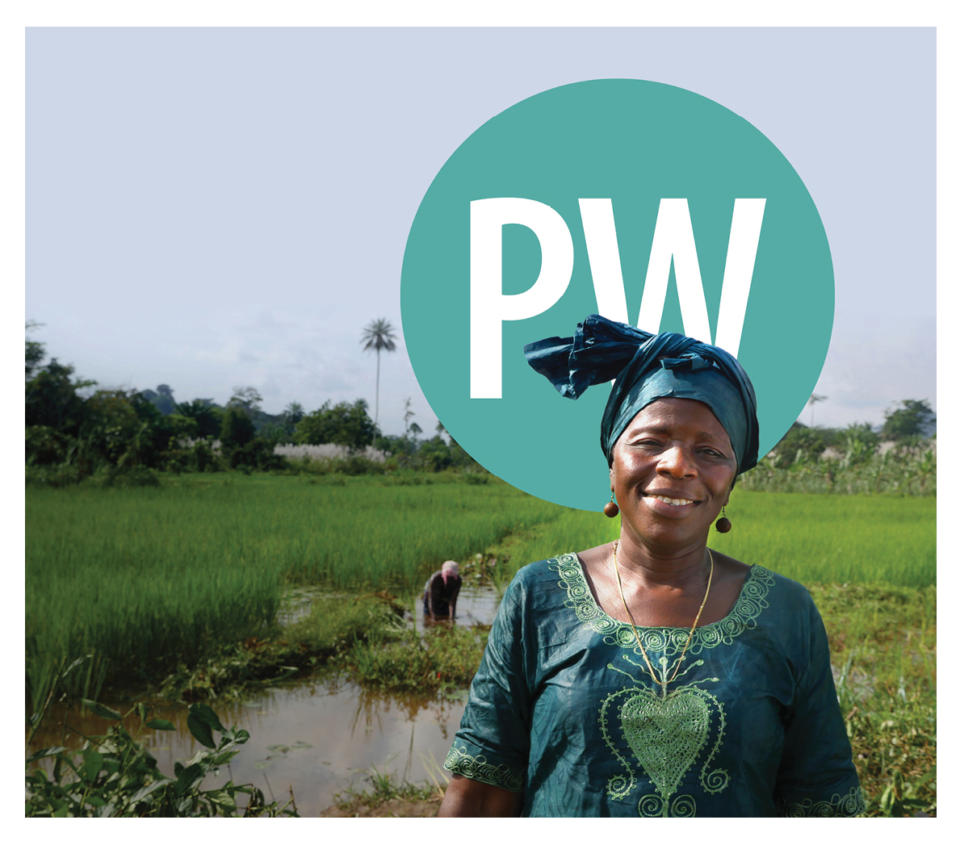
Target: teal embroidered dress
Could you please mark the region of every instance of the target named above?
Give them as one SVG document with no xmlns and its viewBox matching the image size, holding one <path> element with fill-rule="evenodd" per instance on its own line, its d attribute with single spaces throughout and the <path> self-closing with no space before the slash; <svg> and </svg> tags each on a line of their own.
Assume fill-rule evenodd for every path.
<svg viewBox="0 0 960 841">
<path fill-rule="evenodd" d="M 863 810 L 863 799 L 836 697 L 823 623 L 806 589 L 757 565 L 752 566 L 734 607 L 723 620 L 697 628 L 678 673 L 663 689 L 652 682 L 630 626 L 606 615 L 593 598 L 577 555 L 567 554 L 521 568 L 505 593 L 460 726 L 444 765 L 450 772 L 523 794 L 523 816 L 754 816 L 851 815 Z M 661 680 L 671 676 L 689 628 L 640 628 L 642 643 Z"/>
</svg>

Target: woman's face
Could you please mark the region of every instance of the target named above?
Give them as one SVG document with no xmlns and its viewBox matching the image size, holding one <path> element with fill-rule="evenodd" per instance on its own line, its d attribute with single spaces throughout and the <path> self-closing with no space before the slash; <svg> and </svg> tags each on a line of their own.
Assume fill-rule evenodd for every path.
<svg viewBox="0 0 960 841">
<path fill-rule="evenodd" d="M 621 511 L 621 525 L 646 543 L 661 543 L 664 550 L 680 550 L 705 541 L 711 525 L 727 502 L 736 474 L 736 458 L 726 431 L 706 404 L 687 399 L 663 398 L 648 405 L 635 416 L 616 442 L 610 471 L 611 485 Z"/>
</svg>

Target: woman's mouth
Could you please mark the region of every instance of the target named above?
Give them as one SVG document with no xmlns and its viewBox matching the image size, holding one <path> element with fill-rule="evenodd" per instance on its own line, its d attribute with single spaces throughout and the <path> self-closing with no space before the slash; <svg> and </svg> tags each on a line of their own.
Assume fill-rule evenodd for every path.
<svg viewBox="0 0 960 841">
<path fill-rule="evenodd" d="M 694 504 L 695 500 L 684 498 L 676 498 L 653 494 L 647 494 L 647 496 L 660 501 L 666 504 L 676 507 L 681 507 Z"/>
</svg>

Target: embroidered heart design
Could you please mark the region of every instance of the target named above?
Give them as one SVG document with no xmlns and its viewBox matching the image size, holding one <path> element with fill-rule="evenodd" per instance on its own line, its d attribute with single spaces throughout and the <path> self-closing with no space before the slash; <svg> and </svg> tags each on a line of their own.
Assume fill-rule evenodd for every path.
<svg viewBox="0 0 960 841">
<path fill-rule="evenodd" d="M 700 752 L 707 738 L 710 722 L 710 707 L 696 691 L 685 691 L 681 688 L 663 698 L 646 689 L 638 689 L 630 694 L 620 709 L 620 720 L 628 745 L 649 778 L 664 799 L 669 798 L 678 788 L 681 780 Z"/>
</svg>

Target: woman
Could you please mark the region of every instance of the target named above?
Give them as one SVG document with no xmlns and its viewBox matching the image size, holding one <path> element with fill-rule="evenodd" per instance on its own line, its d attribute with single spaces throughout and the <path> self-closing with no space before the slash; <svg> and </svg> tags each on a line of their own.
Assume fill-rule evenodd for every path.
<svg viewBox="0 0 960 841">
<path fill-rule="evenodd" d="M 527 360 L 566 396 L 576 398 L 588 386 L 616 378 L 601 422 L 601 445 L 608 461 L 612 499 L 605 513 L 621 515 L 619 540 L 521 568 L 505 593 L 458 732 L 444 766 L 453 773 L 439 815 L 688 816 L 850 815 L 862 811 L 863 801 L 835 691 L 823 623 L 805 588 L 758 565 L 749 566 L 706 547 L 710 525 L 723 511 L 737 476 L 757 463 L 758 431 L 754 390 L 740 364 L 723 350 L 674 334 L 652 335 L 591 315 L 570 339 L 551 338 L 526 346 Z M 720 516 L 718 530 L 729 531 L 729 521 Z"/>
<path fill-rule="evenodd" d="M 425 618 L 429 620 L 446 619 L 456 619 L 456 604 L 462 581 L 459 572 L 459 565 L 451 559 L 443 563 L 441 569 L 431 575 L 426 584 L 423 593 L 423 606 Z"/>
</svg>

